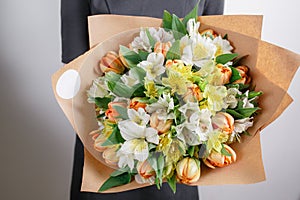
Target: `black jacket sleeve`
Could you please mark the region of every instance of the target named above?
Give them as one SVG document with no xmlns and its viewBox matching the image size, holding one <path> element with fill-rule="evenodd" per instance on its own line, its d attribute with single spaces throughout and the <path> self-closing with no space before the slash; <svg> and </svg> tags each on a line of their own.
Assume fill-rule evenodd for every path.
<svg viewBox="0 0 300 200">
<path fill-rule="evenodd" d="M 67 63 L 83 53 L 88 50 L 89 46 L 88 37 L 88 33 L 87 16 L 90 15 L 90 9 L 89 0 L 61 0 L 61 27 L 62 61 L 63 63 Z"/>
<path fill-rule="evenodd" d="M 224 11 L 224 0 L 205 0 L 204 6 L 203 15 L 222 15 Z"/>
</svg>

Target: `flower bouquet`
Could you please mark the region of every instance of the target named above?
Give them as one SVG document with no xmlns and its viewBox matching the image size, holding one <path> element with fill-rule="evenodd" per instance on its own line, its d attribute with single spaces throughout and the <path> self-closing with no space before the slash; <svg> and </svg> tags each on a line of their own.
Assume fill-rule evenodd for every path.
<svg viewBox="0 0 300 200">
<path fill-rule="evenodd" d="M 54 76 L 55 94 L 70 121 L 86 147 L 84 174 L 82 187 L 84 191 L 115 192 L 156 184 L 159 189 L 165 180 L 175 192 L 177 182 L 194 185 L 203 184 L 250 183 L 264 180 L 258 132 L 277 117 L 291 101 L 286 92 L 289 82 L 299 63 L 299 56 L 261 41 L 257 38 L 235 31 L 233 26 L 221 27 L 198 22 L 197 6 L 182 20 L 168 12 L 164 13 L 162 28 L 157 27 L 161 21 L 154 19 L 135 18 L 138 25 L 151 28 L 114 30 L 116 34 L 105 40 L 64 68 L 64 72 L 76 69 L 79 75 L 76 79 L 80 84 L 71 100 L 61 98 L 57 91 L 59 81 L 63 71 L 59 72 Z M 280 77 L 277 71 L 269 73 L 266 64 L 271 64 L 275 53 L 287 57 L 274 64 L 274 69 L 283 63 L 290 66 L 291 74 L 285 83 L 273 83 L 271 77 Z M 122 16 L 115 16 L 119 24 Z M 239 16 L 230 19 L 240 21 Z M 212 170 L 217 167 L 228 166 L 228 167 Z M 264 94 L 258 100 L 263 90 Z"/>
</svg>

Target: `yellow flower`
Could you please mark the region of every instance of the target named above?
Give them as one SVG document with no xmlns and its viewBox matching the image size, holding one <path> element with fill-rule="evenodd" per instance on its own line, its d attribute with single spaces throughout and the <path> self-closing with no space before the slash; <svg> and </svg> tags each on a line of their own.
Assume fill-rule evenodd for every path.
<svg viewBox="0 0 300 200">
<path fill-rule="evenodd" d="M 190 79 L 193 75 L 192 70 L 191 72 L 192 68 L 192 65 L 185 65 L 182 63 L 177 64 L 173 65 L 169 68 L 179 73 L 186 79 Z"/>
<path fill-rule="evenodd" d="M 221 110 L 222 108 L 226 108 L 226 103 L 224 99 L 227 95 L 227 90 L 225 86 L 215 86 L 207 84 L 204 90 L 203 97 L 206 98 L 207 98 L 207 105 L 209 110 L 213 113 L 214 113 Z"/>
<path fill-rule="evenodd" d="M 185 77 L 184 77 L 178 72 L 171 69 L 170 68 L 167 72 L 168 77 L 166 78 L 162 78 L 162 81 L 163 85 L 167 86 L 171 88 L 172 93 L 178 93 L 179 95 L 183 95 L 187 90 L 187 81 Z"/>
<path fill-rule="evenodd" d="M 151 98 L 152 99 L 158 97 L 158 90 L 155 86 L 155 85 L 154 81 L 148 81 L 146 82 L 145 83 L 145 87 L 146 91 L 145 92 L 146 96 Z"/>
<path fill-rule="evenodd" d="M 184 143 L 177 139 L 175 139 L 171 138 L 171 134 L 168 133 L 163 135 L 162 136 L 156 150 L 159 151 L 161 151 L 165 156 L 166 165 L 173 165 L 177 162 L 179 161 L 179 160 L 182 156 L 184 152 L 186 147 L 185 147 Z"/>
<path fill-rule="evenodd" d="M 210 154 L 212 150 L 214 150 L 218 152 L 221 152 L 222 147 L 222 143 L 226 142 L 228 139 L 229 137 L 230 136 L 217 130 L 210 133 L 209 132 L 209 137 L 206 143 L 206 149 L 208 154 Z"/>
</svg>

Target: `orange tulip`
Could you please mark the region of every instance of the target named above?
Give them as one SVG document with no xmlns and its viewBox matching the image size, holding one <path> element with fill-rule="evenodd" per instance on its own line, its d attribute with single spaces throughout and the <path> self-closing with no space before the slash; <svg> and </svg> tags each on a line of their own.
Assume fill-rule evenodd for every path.
<svg viewBox="0 0 300 200">
<path fill-rule="evenodd" d="M 181 183 L 188 184 L 195 183 L 200 177 L 201 172 L 200 167 L 200 161 L 193 158 L 189 158 L 187 157 L 178 162 L 176 167 L 177 177 Z"/>
<path fill-rule="evenodd" d="M 229 135 L 230 134 L 231 134 L 234 129 L 234 119 L 230 114 L 223 112 L 219 112 L 214 116 L 212 118 L 212 124 L 214 129 L 218 129 L 222 131 L 224 133 Z"/>
<path fill-rule="evenodd" d="M 208 157 L 203 159 L 204 164 L 213 169 L 215 169 L 215 167 L 223 167 L 229 165 L 234 162 L 235 162 L 237 157 L 235 151 L 229 146 L 225 144 L 224 143 L 224 148 L 232 155 L 230 156 L 226 156 L 220 153 L 213 150 Z"/>
<path fill-rule="evenodd" d="M 103 152 L 102 156 L 107 164 L 111 166 L 117 166 L 118 160 L 119 162 L 119 157 L 117 156 L 117 152 L 119 148 L 119 145 L 111 145 L 113 146 L 108 146 Z"/>
<path fill-rule="evenodd" d="M 145 111 L 145 109 L 147 105 L 147 104 L 141 102 L 138 100 L 142 98 L 136 97 L 132 99 L 130 103 L 129 107 L 136 110 L 137 112 L 138 108 L 143 108 Z"/>
<path fill-rule="evenodd" d="M 220 71 L 222 73 L 222 77 L 221 75 L 219 82 L 219 85 L 224 85 L 229 83 L 230 81 L 231 76 L 232 74 L 232 70 L 228 67 L 225 66 L 221 64 L 218 64 L 217 67 Z"/>
<path fill-rule="evenodd" d="M 170 41 L 166 43 L 156 42 L 154 48 L 154 52 L 157 53 L 161 53 L 165 56 L 163 57 L 166 57 L 166 55 L 172 45 Z"/>
<path fill-rule="evenodd" d="M 159 118 L 159 114 L 155 112 L 151 114 L 150 121 L 150 126 L 158 131 L 158 134 L 162 134 L 165 133 L 170 130 L 171 126 L 173 122 L 171 119 L 164 121 L 165 120 L 160 120 Z"/>
<path fill-rule="evenodd" d="M 150 164 L 150 163 L 146 160 L 142 162 L 138 162 L 137 166 L 137 170 L 140 176 L 146 179 L 147 179 L 155 175 L 155 171 L 154 170 Z"/>
<path fill-rule="evenodd" d="M 116 122 L 118 117 L 119 117 L 119 114 L 116 109 L 115 110 L 113 106 L 118 106 L 126 108 L 127 107 L 126 103 L 122 102 L 110 102 L 108 105 L 108 109 L 106 110 L 105 114 L 108 118 L 110 121 L 115 122 Z"/>
<path fill-rule="evenodd" d="M 187 92 L 183 95 L 183 100 L 186 102 L 192 102 L 201 101 L 203 98 L 202 93 L 199 87 L 195 84 L 193 84 L 193 85 L 187 88 Z"/>
<path fill-rule="evenodd" d="M 241 77 L 240 79 L 233 82 L 233 83 L 237 84 L 238 83 L 245 84 L 249 84 L 251 81 L 251 77 L 249 76 L 248 75 L 249 68 L 246 66 L 239 66 L 235 68 L 239 73 Z"/>
<path fill-rule="evenodd" d="M 100 61 L 99 66 L 102 72 L 105 73 L 111 71 L 112 71 L 118 74 L 122 74 L 124 72 L 125 68 L 124 64 L 121 61 L 117 53 L 113 52 L 114 51 L 109 51 L 105 56 L 104 55 Z"/>
</svg>

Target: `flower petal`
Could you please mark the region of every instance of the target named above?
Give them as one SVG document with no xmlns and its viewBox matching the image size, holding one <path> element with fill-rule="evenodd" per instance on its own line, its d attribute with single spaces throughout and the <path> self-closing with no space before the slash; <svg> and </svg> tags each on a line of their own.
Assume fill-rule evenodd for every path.
<svg viewBox="0 0 300 200">
<path fill-rule="evenodd" d="M 138 138 L 140 138 L 144 137 L 145 127 L 143 126 L 141 126 L 132 121 L 128 120 L 123 120 L 125 121 L 121 121 L 118 123 L 118 127 L 120 130 L 120 132 L 122 136 L 125 140 L 130 140 Z"/>
<path fill-rule="evenodd" d="M 130 143 L 135 146 L 134 153 L 134 158 L 139 161 L 145 161 L 148 157 L 149 153 L 148 148 L 148 143 L 143 139 L 133 139 L 135 140 L 131 140 Z"/>
<path fill-rule="evenodd" d="M 146 138 L 147 141 L 152 143 L 157 144 L 159 143 L 159 139 L 158 132 L 156 129 L 149 127 L 151 128 L 146 128 L 145 134 Z"/>
</svg>

